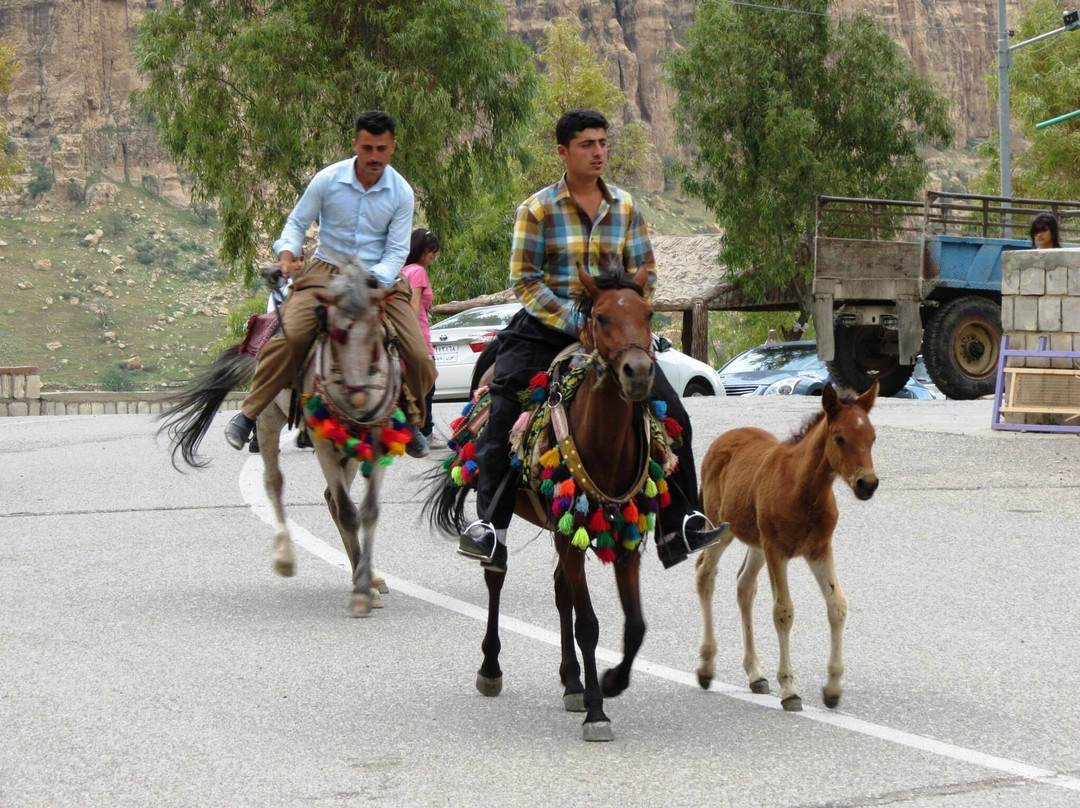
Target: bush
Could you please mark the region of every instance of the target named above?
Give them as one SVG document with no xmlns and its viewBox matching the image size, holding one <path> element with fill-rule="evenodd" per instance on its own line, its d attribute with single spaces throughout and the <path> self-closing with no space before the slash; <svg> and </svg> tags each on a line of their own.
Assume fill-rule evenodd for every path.
<svg viewBox="0 0 1080 808">
<path fill-rule="evenodd" d="M 55 177 L 52 170 L 48 166 L 43 163 L 34 163 L 32 169 L 34 177 L 27 185 L 27 190 L 32 198 L 36 198 L 51 189 L 55 183 Z"/>
<path fill-rule="evenodd" d="M 107 212 L 104 219 L 103 229 L 106 234 L 112 236 L 116 236 L 125 231 L 127 227 L 127 217 L 123 212 L 114 209 Z"/>
<path fill-rule="evenodd" d="M 153 252 L 141 251 L 136 254 L 137 262 L 144 265 L 148 265 L 154 262 Z"/>
<path fill-rule="evenodd" d="M 128 392 L 135 390 L 136 386 L 134 378 L 134 373 L 118 363 L 110 366 L 101 374 L 99 385 L 103 391 Z"/>
<path fill-rule="evenodd" d="M 73 178 L 68 180 L 66 188 L 68 197 L 72 202 L 79 204 L 84 201 L 86 194 L 86 189 Z"/>
</svg>

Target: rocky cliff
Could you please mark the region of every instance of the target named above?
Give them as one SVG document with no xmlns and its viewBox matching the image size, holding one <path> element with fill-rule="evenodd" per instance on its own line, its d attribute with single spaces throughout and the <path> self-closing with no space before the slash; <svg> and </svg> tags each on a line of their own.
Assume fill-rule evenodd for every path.
<svg viewBox="0 0 1080 808">
<path fill-rule="evenodd" d="M 9 96 L 2 103 L 14 143 L 24 151 L 28 169 L 40 164 L 51 168 L 57 181 L 49 199 L 60 206 L 94 174 L 153 187 L 167 198 L 179 202 L 187 197 L 185 185 L 148 126 L 133 113 L 127 94 L 139 84 L 131 56 L 135 22 L 144 14 L 148 0 L 0 0 L 0 38 L 15 47 L 22 69 Z M 609 61 L 611 78 L 623 88 L 629 100 L 624 116 L 646 122 L 659 157 L 674 155 L 673 92 L 661 81 L 664 55 L 678 45 L 679 35 L 693 20 L 691 0 L 506 0 L 511 30 L 532 44 L 539 39 L 547 22 L 560 16 L 579 20 L 587 40 Z M 996 1 L 992 0 L 839 0 L 834 13 L 865 10 L 880 18 L 906 49 L 922 74 L 930 76 L 953 101 L 952 113 L 959 146 L 988 137 L 995 118 L 984 79 L 995 62 Z M 658 158 L 650 167 L 643 183 L 650 191 L 663 186 Z M 1016 14 L 1016 1 L 1012 0 L 1009 13 Z"/>
</svg>

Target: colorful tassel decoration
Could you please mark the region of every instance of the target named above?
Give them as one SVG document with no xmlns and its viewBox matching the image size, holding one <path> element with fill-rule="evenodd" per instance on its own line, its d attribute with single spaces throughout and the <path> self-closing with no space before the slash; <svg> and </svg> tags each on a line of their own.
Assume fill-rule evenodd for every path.
<svg viewBox="0 0 1080 808">
<path fill-rule="evenodd" d="M 590 545 L 590 540 L 589 535 L 585 528 L 579 527 L 575 533 L 572 542 L 573 546 L 581 550 L 586 550 Z"/>
<path fill-rule="evenodd" d="M 608 526 L 607 520 L 604 517 L 601 509 L 597 509 L 591 515 L 587 524 L 588 530 L 595 534 L 599 534 L 607 530 Z"/>
<path fill-rule="evenodd" d="M 573 530 L 573 518 L 571 514 L 565 513 L 560 519 L 558 523 L 558 528 L 560 532 L 566 535 L 570 535 Z"/>
<path fill-rule="evenodd" d="M 587 496 L 580 494 L 575 503 L 574 510 L 583 516 L 587 516 L 589 512 L 589 502 Z"/>
<path fill-rule="evenodd" d="M 659 399 L 651 401 L 651 405 L 653 412 L 658 420 L 663 421 L 667 413 L 667 403 Z"/>
<path fill-rule="evenodd" d="M 557 445 L 543 454 L 540 458 L 541 465 L 547 467 L 555 467 L 560 465 L 561 461 L 561 453 Z"/>
</svg>

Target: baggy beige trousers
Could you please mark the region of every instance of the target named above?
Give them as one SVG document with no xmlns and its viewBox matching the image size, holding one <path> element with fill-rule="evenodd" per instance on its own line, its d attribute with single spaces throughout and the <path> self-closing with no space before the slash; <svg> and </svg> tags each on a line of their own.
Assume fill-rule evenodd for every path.
<svg viewBox="0 0 1080 808">
<path fill-rule="evenodd" d="M 280 391 L 290 386 L 318 331 L 316 290 L 325 287 L 338 268 L 317 258 L 312 257 L 301 272 L 295 274 L 291 290 L 280 310 L 283 327 L 262 349 L 250 391 L 240 410 L 253 421 Z M 436 379 L 436 369 L 419 326 L 418 318 L 410 303 L 412 290 L 406 278 L 399 275 L 383 300 L 383 316 L 395 332 L 404 366 L 404 391 L 402 405 L 411 424 L 419 428 L 424 424 L 426 417 L 426 397 Z"/>
</svg>

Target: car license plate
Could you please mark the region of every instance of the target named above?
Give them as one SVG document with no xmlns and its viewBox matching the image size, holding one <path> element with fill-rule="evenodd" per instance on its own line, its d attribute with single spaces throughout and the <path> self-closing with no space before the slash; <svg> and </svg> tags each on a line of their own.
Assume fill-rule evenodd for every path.
<svg viewBox="0 0 1080 808">
<path fill-rule="evenodd" d="M 433 345 L 434 349 L 436 362 L 449 362 L 455 360 L 457 353 L 457 346 L 453 345 L 437 345 Z"/>
</svg>

